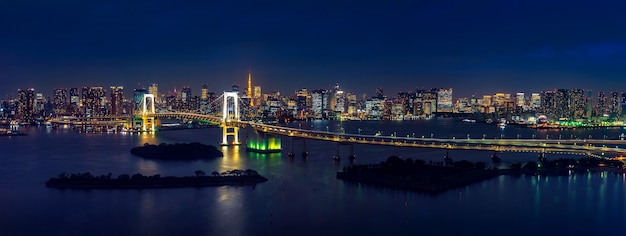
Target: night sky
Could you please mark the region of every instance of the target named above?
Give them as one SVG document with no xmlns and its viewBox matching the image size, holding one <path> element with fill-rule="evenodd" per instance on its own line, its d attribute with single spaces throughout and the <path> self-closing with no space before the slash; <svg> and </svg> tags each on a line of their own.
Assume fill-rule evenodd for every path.
<svg viewBox="0 0 626 236">
<path fill-rule="evenodd" d="M 509 1 L 391 1 L 387 3 L 368 1 L 225 1 L 106 1 L 93 0 L 59 1 L 0 0 L 0 96 L 16 94 L 17 88 L 33 88 L 50 96 L 53 88 L 64 87 L 124 85 L 128 95 L 134 88 L 158 82 L 161 91 L 189 85 L 197 95 L 202 84 L 207 83 L 211 91 L 222 92 L 235 83 L 245 89 L 248 69 L 252 71 L 254 85 L 261 85 L 264 92 L 277 91 L 289 94 L 302 87 L 311 89 L 328 88 L 336 82 L 347 91 L 372 95 L 377 87 L 383 87 L 387 95 L 418 88 L 454 87 L 454 97 L 497 93 L 535 92 L 557 88 L 580 88 L 601 91 L 626 91 L 626 1 L 537 1 L 531 0 Z"/>
</svg>

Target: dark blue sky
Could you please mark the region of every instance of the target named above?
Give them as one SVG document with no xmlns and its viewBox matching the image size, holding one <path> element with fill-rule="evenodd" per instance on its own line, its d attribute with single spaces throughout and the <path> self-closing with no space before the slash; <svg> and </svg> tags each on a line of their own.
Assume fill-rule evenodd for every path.
<svg viewBox="0 0 626 236">
<path fill-rule="evenodd" d="M 376 87 L 384 87 L 386 95 L 417 88 L 454 87 L 454 97 L 500 92 L 535 92 L 556 88 L 582 88 L 597 91 L 626 90 L 626 1 L 604 1 L 598 4 L 587 1 L 440 1 L 392 1 L 388 3 L 373 3 L 369 1 L 178 1 L 105 1 L 93 0 L 59 1 L 0 0 L 0 95 L 15 94 L 18 88 L 32 87 L 49 95 L 54 87 L 100 86 L 123 85 L 128 92 L 140 84 L 159 83 L 161 90 L 190 85 L 197 94 L 202 84 L 207 83 L 210 89 L 217 92 L 227 90 L 234 82 L 245 88 L 248 69 L 253 71 L 253 83 L 260 84 L 265 92 L 279 90 L 286 95 L 300 88 L 325 88 L 338 82 L 346 91 L 373 94 Z"/>
</svg>

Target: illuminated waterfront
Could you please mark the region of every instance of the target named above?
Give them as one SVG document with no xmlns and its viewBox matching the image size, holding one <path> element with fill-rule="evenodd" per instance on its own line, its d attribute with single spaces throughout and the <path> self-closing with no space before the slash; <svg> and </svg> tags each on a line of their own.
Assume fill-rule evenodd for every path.
<svg viewBox="0 0 626 236">
<path fill-rule="evenodd" d="M 30 135 L 0 140 L 3 156 L 0 160 L 0 208 L 3 212 L 0 221 L 7 235 L 38 234 L 56 235 L 71 234 L 109 235 L 118 234 L 169 235 L 175 234 L 240 235 L 296 234 L 301 235 L 336 234 L 417 234 L 421 233 L 485 235 L 503 231 L 511 235 L 544 234 L 591 234 L 622 235 L 612 226 L 626 224 L 625 177 L 611 173 L 600 173 L 560 177 L 503 176 L 433 196 L 414 192 L 347 183 L 335 179 L 335 173 L 350 162 L 334 163 L 331 158 L 336 152 L 336 144 L 319 141 L 307 141 L 308 160 L 297 156 L 291 161 L 287 157 L 290 140 L 283 138 L 283 154 L 258 154 L 245 152 L 245 147 L 224 147 L 225 157 L 214 161 L 175 162 L 146 160 L 130 155 L 129 148 L 147 143 L 199 142 L 216 145 L 220 142 L 221 130 L 216 128 L 159 132 L 155 134 L 81 134 L 68 130 L 53 130 L 31 127 L 22 130 Z M 66 191 L 44 188 L 45 180 L 62 172 L 89 171 L 94 174 L 134 174 L 192 175 L 196 169 L 221 171 L 252 168 L 271 180 L 253 187 L 228 187 L 179 189 Z M 316 121 L 309 123 L 291 123 L 293 127 L 306 126 L 322 131 L 375 133 L 403 135 L 433 135 L 437 137 L 470 136 L 505 137 L 541 135 L 616 137 L 624 131 L 619 129 L 565 130 L 539 130 L 508 128 L 503 131 L 492 125 L 459 123 L 448 118 L 407 122 L 344 122 Z M 377 163 L 392 155 L 430 160 L 440 160 L 445 150 L 356 145 L 357 163 Z M 452 159 L 488 162 L 491 153 L 476 151 L 450 151 Z M 503 166 L 517 161 L 536 160 L 536 154 L 502 153 Z M 344 146 L 339 146 L 339 154 L 346 157 L 350 149 Z M 301 141 L 294 141 L 294 152 L 302 151 Z M 40 227 L 28 227 L 34 223 Z M 570 156 L 547 156 L 553 158 Z"/>
</svg>

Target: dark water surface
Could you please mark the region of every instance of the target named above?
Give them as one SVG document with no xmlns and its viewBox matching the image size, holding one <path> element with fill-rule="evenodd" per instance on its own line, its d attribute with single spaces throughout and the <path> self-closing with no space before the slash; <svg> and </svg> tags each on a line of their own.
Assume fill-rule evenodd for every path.
<svg viewBox="0 0 626 236">
<path fill-rule="evenodd" d="M 558 177 L 502 176 L 435 195 L 344 182 L 335 178 L 335 173 L 350 163 L 346 160 L 351 148 L 325 142 L 307 141 L 306 146 L 311 155 L 306 159 L 299 157 L 289 160 L 286 154 L 291 148 L 291 140 L 283 138 L 283 154 L 264 155 L 245 152 L 244 147 L 223 147 L 225 157 L 213 160 L 184 162 L 147 160 L 131 155 L 129 149 L 146 143 L 199 142 L 216 145 L 221 139 L 221 129 L 164 131 L 154 134 L 81 134 L 68 130 L 47 130 L 43 127 L 25 127 L 26 136 L 0 137 L 0 235 L 341 235 L 585 235 L 623 235 L 626 222 L 626 176 L 607 172 Z M 63 172 L 90 172 L 96 175 L 133 173 L 172 175 L 192 175 L 198 168 L 207 172 L 235 169 L 256 169 L 270 180 L 255 187 L 222 187 L 126 190 L 62 190 L 45 188 L 44 181 Z M 564 138 L 577 137 L 614 138 L 623 133 L 624 129 L 562 130 L 533 130 L 511 127 L 501 130 L 494 125 L 468 124 L 443 119 L 439 120 L 400 122 L 345 122 L 319 121 L 289 124 L 293 126 L 340 132 L 342 127 L 345 132 L 371 134 L 380 131 L 385 135 L 405 135 L 445 137 L 486 137 L 523 138 L 535 137 Z M 354 147 L 358 163 L 378 163 L 391 155 L 440 161 L 444 151 L 436 150 L 358 145 Z M 491 153 L 476 151 L 449 151 L 452 159 L 489 162 Z M 503 166 L 516 162 L 536 160 L 536 154 L 502 153 Z M 301 139 L 293 142 L 294 152 L 299 154 L 303 148 Z M 337 150 L 344 159 L 337 165 L 331 158 Z M 569 156 L 547 156 L 553 158 Z"/>
</svg>

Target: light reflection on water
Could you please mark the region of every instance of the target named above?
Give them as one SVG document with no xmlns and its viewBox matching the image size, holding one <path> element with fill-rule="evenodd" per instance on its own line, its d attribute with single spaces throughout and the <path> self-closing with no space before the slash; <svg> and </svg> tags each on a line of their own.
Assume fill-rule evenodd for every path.
<svg viewBox="0 0 626 236">
<path fill-rule="evenodd" d="M 286 153 L 260 154 L 245 152 L 245 146 L 221 147 L 225 157 L 212 160 L 181 162 L 146 160 L 129 154 L 130 148 L 148 143 L 200 142 L 217 146 L 221 138 L 220 129 L 161 131 L 155 134 L 78 134 L 64 130 L 51 132 L 31 130 L 31 135 L 0 140 L 0 148 L 9 153 L 0 159 L 0 189 L 11 190 L 0 196 L 0 221 L 8 235 L 62 235 L 68 222 L 81 218 L 82 227 L 75 229 L 76 234 L 94 234 L 90 229 L 101 229 L 98 233 L 105 235 L 130 234 L 170 235 L 174 234 L 237 235 L 295 234 L 300 235 L 341 234 L 387 235 L 392 234 L 487 235 L 502 231 L 510 235 L 546 234 L 559 235 L 601 234 L 616 235 L 605 226 L 626 224 L 626 174 L 586 173 L 569 176 L 501 176 L 465 187 L 434 195 L 335 180 L 335 173 L 351 163 L 344 158 L 338 165 L 331 160 L 337 145 L 315 141 L 306 142 L 306 150 L 310 152 L 309 158 L 296 157 L 288 160 Z M 43 188 L 43 181 L 62 172 L 89 170 L 95 174 L 140 172 L 144 174 L 190 175 L 199 168 L 207 172 L 251 168 L 271 179 L 254 187 L 183 188 L 179 189 L 66 191 Z M 357 164 L 378 163 L 390 155 L 440 161 L 443 154 L 441 150 L 398 148 L 384 148 L 356 144 Z M 387 121 L 383 127 L 371 127 L 368 122 L 325 122 L 315 122 L 314 127 L 349 131 L 361 127 L 363 132 L 381 130 L 386 134 L 400 123 Z M 438 132 L 437 125 L 420 120 L 417 125 L 404 129 L 424 133 L 432 131 L 440 135 L 459 135 L 457 123 L 445 123 Z M 492 155 L 487 152 L 453 151 L 453 159 L 486 160 Z M 535 154 L 503 153 L 503 165 L 537 159 Z M 293 152 L 300 153 L 305 147 L 296 141 Z M 33 227 L 23 227 L 25 221 L 30 225 L 40 225 L 46 232 L 39 231 Z M 103 225 L 112 218 L 119 219 L 112 228 Z M 479 136 L 486 128 L 477 128 L 471 136 Z M 343 146 L 339 155 L 348 155 Z M 283 144 L 289 144 L 289 139 L 283 139 Z M 586 225 L 579 222 L 594 222 Z"/>
</svg>

